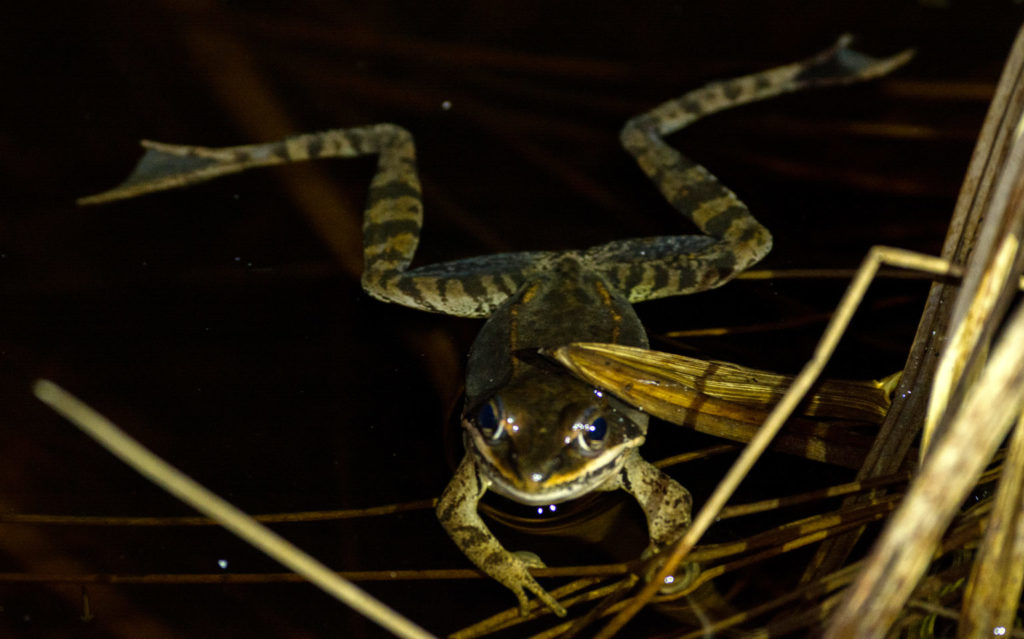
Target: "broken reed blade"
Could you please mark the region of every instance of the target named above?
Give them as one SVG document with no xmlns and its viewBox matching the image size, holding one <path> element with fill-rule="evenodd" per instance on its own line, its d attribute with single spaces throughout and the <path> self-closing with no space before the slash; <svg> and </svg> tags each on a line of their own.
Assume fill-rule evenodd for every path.
<svg viewBox="0 0 1024 639">
<path fill-rule="evenodd" d="M 561 363 L 580 378 L 608 391 L 654 416 L 713 436 L 744 443 L 752 440 L 774 405 L 791 382 L 791 377 L 723 362 L 705 361 L 682 356 L 611 344 L 577 343 L 542 353 Z M 888 389 L 892 387 L 891 377 L 881 382 L 827 381 L 817 385 L 815 394 L 801 405 L 804 416 L 789 418 L 785 431 L 773 438 L 771 448 L 776 451 L 851 469 L 860 468 L 872 443 L 872 436 L 850 429 L 851 425 L 880 423 L 888 406 Z"/>
<path fill-rule="evenodd" d="M 665 404 L 760 423 L 769 408 L 779 400 L 792 382 L 793 377 L 729 363 L 612 344 L 580 342 L 557 348 L 546 353 L 583 379 L 607 389 L 640 406 L 661 406 Z M 827 380 L 818 384 L 800 409 L 804 416 L 862 421 L 877 424 L 884 418 L 890 404 L 887 392 L 888 382 Z"/>
</svg>

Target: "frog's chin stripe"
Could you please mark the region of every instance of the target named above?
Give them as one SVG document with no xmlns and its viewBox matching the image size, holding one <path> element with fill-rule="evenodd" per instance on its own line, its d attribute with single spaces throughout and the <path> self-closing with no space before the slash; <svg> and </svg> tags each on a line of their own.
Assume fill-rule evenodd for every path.
<svg viewBox="0 0 1024 639">
<path fill-rule="evenodd" d="M 600 476 L 596 478 L 592 484 L 590 480 L 576 481 L 569 485 L 558 485 L 540 493 L 528 493 L 508 484 L 502 480 L 491 477 L 492 481 L 491 489 L 497 493 L 516 502 L 529 506 L 542 506 L 560 503 L 576 499 L 592 491 L 615 473 L 603 468 Z"/>
<path fill-rule="evenodd" d="M 595 470 L 577 473 L 570 478 L 557 475 L 532 490 L 511 481 L 507 476 L 479 451 L 474 451 L 481 473 L 490 483 L 490 489 L 503 496 L 525 505 L 532 506 L 555 504 L 578 498 L 598 488 L 620 471 L 624 463 L 626 454 L 632 446 L 620 446 L 617 450 L 608 452 L 595 460 L 596 465 L 587 465 Z"/>
</svg>

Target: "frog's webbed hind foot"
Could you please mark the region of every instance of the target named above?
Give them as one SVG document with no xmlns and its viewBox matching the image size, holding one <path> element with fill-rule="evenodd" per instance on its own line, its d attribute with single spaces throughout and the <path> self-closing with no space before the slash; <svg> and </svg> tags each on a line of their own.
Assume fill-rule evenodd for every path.
<svg viewBox="0 0 1024 639">
<path fill-rule="evenodd" d="M 888 58 L 876 58 L 849 48 L 854 38 L 851 34 L 842 34 L 831 47 L 808 59 L 790 66 L 799 68 L 792 82 L 792 91 L 814 85 L 844 84 L 862 81 L 884 76 L 908 62 L 914 55 L 913 49 L 908 49 Z M 779 70 L 787 68 L 781 66 Z"/>
<path fill-rule="evenodd" d="M 615 243 L 589 250 L 589 261 L 625 293 L 631 302 L 696 292 L 721 285 L 765 256 L 772 246 L 771 236 L 733 192 L 721 185 L 710 172 L 669 146 L 663 138 L 704 116 L 728 108 L 811 87 L 858 82 L 884 75 L 907 62 L 913 54 L 908 50 L 889 58 L 877 59 L 848 48 L 851 38 L 844 35 L 830 48 L 806 60 L 738 78 L 712 83 L 666 102 L 627 122 L 620 134 L 622 144 L 673 207 L 694 223 L 712 242 L 674 238 L 649 238 Z"/>
<path fill-rule="evenodd" d="M 383 148 L 398 148 L 406 141 L 410 147 L 405 154 L 412 155 L 411 136 L 401 127 L 391 124 L 379 124 L 371 126 L 332 130 L 294 136 L 275 142 L 224 147 L 212 147 L 172 144 L 146 140 L 140 141 L 145 153 L 127 179 L 116 187 L 107 191 L 77 199 L 79 205 L 92 205 L 137 197 L 146 194 L 185 187 L 254 168 L 326 158 L 348 158 L 382 153 Z"/>
</svg>

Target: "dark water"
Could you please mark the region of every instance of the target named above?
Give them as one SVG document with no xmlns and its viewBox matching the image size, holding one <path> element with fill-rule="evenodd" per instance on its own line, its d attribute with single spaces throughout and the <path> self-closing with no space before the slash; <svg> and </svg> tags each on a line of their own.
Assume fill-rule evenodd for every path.
<svg viewBox="0 0 1024 639">
<path fill-rule="evenodd" d="M 864 50 L 886 54 L 914 45 L 920 53 L 912 65 L 884 83 L 785 98 L 714 117 L 671 139 L 740 194 L 777 238 L 766 268 L 853 267 L 873 243 L 937 252 L 985 107 L 1022 11 L 1012 3 L 771 2 L 529 3 L 338 3 L 310 1 L 289 3 L 86 3 L 24 6 L 0 27 L 6 47 L 0 231 L 0 512 L 81 515 L 175 515 L 192 514 L 30 398 L 29 383 L 45 375 L 78 394 L 178 466 L 251 513 L 355 508 L 438 496 L 450 473 L 445 416 L 458 395 L 463 357 L 478 324 L 384 305 L 365 296 L 358 286 L 358 215 L 373 165 L 367 160 L 259 172 L 184 191 L 83 211 L 73 198 L 107 188 L 126 175 L 137 156 L 137 138 L 218 145 L 270 140 L 285 134 L 380 121 L 400 122 L 416 134 L 426 195 L 426 225 L 417 263 L 497 251 L 578 247 L 624 237 L 676 233 L 683 227 L 618 147 L 615 134 L 626 117 L 707 81 L 789 62 L 825 47 L 842 31 L 855 31 Z M 377 636 L 380 632 L 308 585 L 89 585 L 93 622 L 82 623 L 79 585 L 0 583 L 0 636 Z M 0 524 L 0 573 L 124 575 L 225 572 L 277 572 L 275 565 L 217 528 L 95 528 Z M 360 570 L 467 567 L 428 510 L 392 517 L 277 527 L 334 568 Z M 777 322 L 828 311 L 841 294 L 843 282 L 738 282 L 695 298 L 650 303 L 640 312 L 652 332 Z M 920 282 L 882 284 L 841 351 L 833 372 L 846 377 L 880 377 L 900 368 L 925 288 Z M 500 586 L 480 581 L 366 583 L 367 589 L 435 632 L 448 633 L 514 601 Z M 806 328 L 687 342 L 698 354 L 792 372 L 806 358 L 822 326 L 811 321 Z M 611 539 L 586 544 L 495 528 L 511 548 L 534 547 L 554 566 L 629 557 L 643 546 L 640 513 L 627 504 Z M 770 460 L 742 498 L 794 492 L 846 476 L 812 466 Z M 701 502 L 724 469 L 726 458 L 683 468 L 678 474 Z M 648 458 L 710 442 L 655 426 Z M 712 533 L 725 538 L 749 533 L 738 525 Z"/>
</svg>

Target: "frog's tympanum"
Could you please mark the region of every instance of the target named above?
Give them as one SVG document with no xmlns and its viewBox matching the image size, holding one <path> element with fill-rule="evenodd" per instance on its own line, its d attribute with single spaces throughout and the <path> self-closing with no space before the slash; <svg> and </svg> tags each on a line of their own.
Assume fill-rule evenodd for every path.
<svg viewBox="0 0 1024 639">
<path fill-rule="evenodd" d="M 437 505 L 438 518 L 456 544 L 477 567 L 515 592 L 524 611 L 529 590 L 560 615 L 565 611 L 531 576 L 525 559 L 505 549 L 477 514 L 478 502 L 488 489 L 528 505 L 545 505 L 573 499 L 592 491 L 623 489 L 635 497 L 646 515 L 652 552 L 675 541 L 690 523 L 691 496 L 680 484 L 641 458 L 638 449 L 645 439 L 647 416 L 548 364 L 520 355 L 580 340 L 647 346 L 647 337 L 631 304 L 651 299 L 694 293 L 719 286 L 767 255 L 773 239 L 736 196 L 705 169 L 670 147 L 663 138 L 706 114 L 807 87 L 854 82 L 883 75 L 906 61 L 908 54 L 878 60 L 849 49 L 847 38 L 811 59 L 747 76 L 708 84 L 628 121 L 621 132 L 621 143 L 674 208 L 697 227 L 702 234 L 621 240 L 588 249 L 491 255 L 408 269 L 419 239 L 423 213 L 411 134 L 397 125 L 382 124 L 297 136 L 280 142 L 218 149 L 145 142 L 149 150 L 131 177 L 115 190 L 83 200 L 91 203 L 171 188 L 254 167 L 316 158 L 378 155 L 378 168 L 370 186 L 363 226 L 364 258 L 363 288 L 376 298 L 424 310 L 460 316 L 488 318 L 469 352 L 463 425 L 466 454 Z"/>
</svg>

